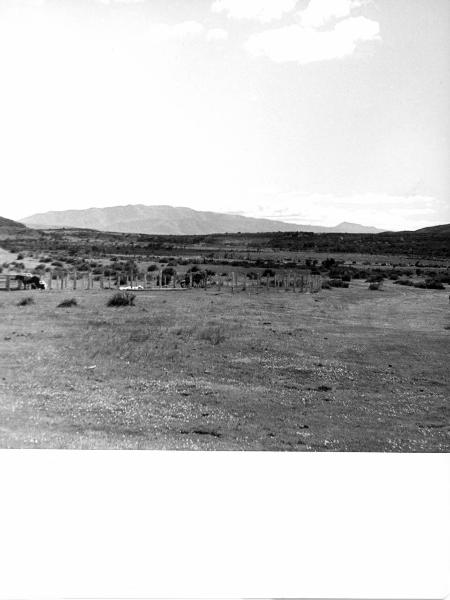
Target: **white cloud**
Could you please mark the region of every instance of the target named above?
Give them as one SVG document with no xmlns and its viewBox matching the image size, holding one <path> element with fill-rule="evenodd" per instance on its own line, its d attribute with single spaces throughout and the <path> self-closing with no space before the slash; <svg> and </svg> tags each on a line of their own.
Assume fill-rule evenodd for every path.
<svg viewBox="0 0 450 600">
<path fill-rule="evenodd" d="M 207 41 L 215 42 L 218 41 L 224 41 L 228 39 L 228 33 L 225 29 L 219 28 L 215 28 L 208 30 L 208 31 L 206 35 Z"/>
<path fill-rule="evenodd" d="M 258 20 L 264 22 L 268 22 L 272 20 L 280 19 L 285 14 L 293 11 L 297 3 L 297 0 L 215 0 L 211 7 L 212 11 L 218 13 L 224 13 L 229 17 L 240 19 Z"/>
<path fill-rule="evenodd" d="M 111 5 L 120 4 L 129 5 L 140 4 L 144 2 L 144 0 L 95 0 L 101 4 L 107 5 Z"/>
<path fill-rule="evenodd" d="M 337 23 L 332 30 L 320 31 L 298 25 L 291 25 L 265 31 L 251 35 L 245 45 L 248 52 L 255 57 L 264 56 L 276 62 L 294 61 L 303 64 L 318 61 L 330 60 L 350 56 L 361 42 L 379 40 L 379 22 L 360 16 L 358 17 L 351 17 Z"/>
<path fill-rule="evenodd" d="M 185 21 L 175 24 L 153 24 L 148 27 L 146 33 L 151 41 L 165 41 L 181 39 L 195 37 L 200 35 L 204 32 L 204 28 L 201 23 L 194 21 Z"/>
<path fill-rule="evenodd" d="M 315 28 L 319 28 L 325 25 L 330 21 L 344 18 L 349 16 L 352 10 L 361 6 L 361 0 L 310 0 L 305 10 L 301 11 L 297 14 L 303 27 Z"/>
</svg>

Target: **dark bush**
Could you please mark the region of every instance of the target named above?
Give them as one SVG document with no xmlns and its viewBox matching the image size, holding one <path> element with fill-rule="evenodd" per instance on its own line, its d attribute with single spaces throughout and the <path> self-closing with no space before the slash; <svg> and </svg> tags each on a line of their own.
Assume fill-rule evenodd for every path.
<svg viewBox="0 0 450 600">
<path fill-rule="evenodd" d="M 331 287 L 340 288 L 348 288 L 350 283 L 342 281 L 342 279 L 331 279 L 329 280 L 329 284 Z"/>
<path fill-rule="evenodd" d="M 30 297 L 24 297 L 26 298 L 22 298 L 17 304 L 17 306 L 25 306 L 30 305 L 35 303 L 34 298 Z"/>
<path fill-rule="evenodd" d="M 434 289 L 441 290 L 445 289 L 445 288 L 444 284 L 440 281 L 435 279 L 426 279 L 425 284 L 427 289 Z"/>
<path fill-rule="evenodd" d="M 107 306 L 115 306 L 113 307 L 122 306 L 134 306 L 134 302 L 137 295 L 131 293 L 125 292 L 118 292 L 107 301 Z"/>
<path fill-rule="evenodd" d="M 371 282 L 368 289 L 371 290 L 381 290 L 381 288 L 382 282 Z"/>
<path fill-rule="evenodd" d="M 271 277 L 275 276 L 275 271 L 272 269 L 265 269 L 263 273 L 262 274 L 263 277 Z"/>
<path fill-rule="evenodd" d="M 149 266 L 147 270 L 149 272 L 157 271 L 158 270 L 158 266 L 156 264 L 153 264 L 149 265 Z"/>
<path fill-rule="evenodd" d="M 74 298 L 70 298 L 72 299 L 66 299 L 64 300 L 56 306 L 59 307 L 68 308 L 73 306 L 77 306 L 78 304 L 77 300 Z"/>
</svg>

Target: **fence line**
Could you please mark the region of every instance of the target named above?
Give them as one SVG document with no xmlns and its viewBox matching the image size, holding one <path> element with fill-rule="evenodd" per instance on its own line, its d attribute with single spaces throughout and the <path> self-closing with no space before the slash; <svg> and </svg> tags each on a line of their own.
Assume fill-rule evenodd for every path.
<svg viewBox="0 0 450 600">
<path fill-rule="evenodd" d="M 200 288 L 205 290 L 214 289 L 220 291 L 258 293 L 273 291 L 277 292 L 312 293 L 318 292 L 322 286 L 322 277 L 317 274 L 292 272 L 285 274 L 276 274 L 272 276 L 264 276 L 258 273 L 252 278 L 247 277 L 247 273 L 234 271 L 224 275 L 207 276 L 199 272 L 192 272 L 185 274 L 166 275 L 161 271 L 155 271 L 155 276 L 148 273 L 119 273 L 115 276 L 88 272 L 84 272 L 80 275 L 76 270 L 70 271 L 59 270 L 47 272 L 43 277 L 38 275 L 45 284 L 47 290 L 83 290 L 83 291 L 128 288 L 138 290 L 158 290 Z M 23 283 L 15 277 L 21 274 L 7 273 L 0 275 L 0 290 L 9 291 L 23 289 Z"/>
</svg>

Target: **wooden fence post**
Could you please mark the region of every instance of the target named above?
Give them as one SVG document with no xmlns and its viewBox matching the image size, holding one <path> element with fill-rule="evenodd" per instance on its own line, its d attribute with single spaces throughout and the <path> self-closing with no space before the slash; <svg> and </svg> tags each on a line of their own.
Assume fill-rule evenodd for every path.
<svg viewBox="0 0 450 600">
<path fill-rule="evenodd" d="M 8 273 L 7 272 L 5 281 L 6 287 L 6 291 L 10 291 L 10 274 Z"/>
</svg>

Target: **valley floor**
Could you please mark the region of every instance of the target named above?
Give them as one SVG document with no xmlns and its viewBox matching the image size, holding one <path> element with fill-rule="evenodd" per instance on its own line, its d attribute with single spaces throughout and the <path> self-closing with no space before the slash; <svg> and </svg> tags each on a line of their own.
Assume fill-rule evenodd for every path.
<svg viewBox="0 0 450 600">
<path fill-rule="evenodd" d="M 314 295 L 270 291 L 256 294 L 196 290 L 137 293 L 136 307 L 105 307 L 112 291 L 63 291 L 1 292 L 0 297 L 0 446 L 4 448 L 48 448 L 224 450 L 373 451 L 443 452 L 450 450 L 450 387 L 448 364 L 450 345 L 450 310 L 448 292 L 401 287 L 386 282 L 383 291 L 369 291 L 367 282 L 353 281 L 349 289 L 324 290 Z M 60 300 L 75 297 L 79 306 L 58 309 Z M 26 296 L 32 296 L 35 304 L 19 307 L 16 302 Z"/>
</svg>

